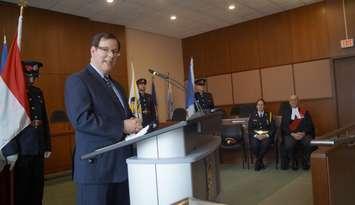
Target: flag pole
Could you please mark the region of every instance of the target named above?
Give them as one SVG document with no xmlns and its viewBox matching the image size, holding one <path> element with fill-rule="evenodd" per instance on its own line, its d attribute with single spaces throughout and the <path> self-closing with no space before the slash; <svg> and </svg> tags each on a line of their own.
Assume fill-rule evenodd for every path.
<svg viewBox="0 0 355 205">
<path fill-rule="evenodd" d="M 21 46 L 22 32 L 22 27 L 23 15 L 24 9 L 27 5 L 27 0 L 19 0 L 19 4 L 18 4 L 20 7 L 20 14 L 18 22 L 17 37 L 17 43 L 20 50 L 21 50 Z"/>
</svg>

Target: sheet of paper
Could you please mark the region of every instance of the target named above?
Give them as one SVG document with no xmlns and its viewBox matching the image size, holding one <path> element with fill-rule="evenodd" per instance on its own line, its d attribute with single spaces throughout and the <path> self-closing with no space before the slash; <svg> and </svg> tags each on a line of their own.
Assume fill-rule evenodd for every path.
<svg viewBox="0 0 355 205">
<path fill-rule="evenodd" d="M 148 129 L 149 129 L 149 125 L 148 125 L 142 129 L 137 133 L 136 134 L 132 134 L 128 135 L 125 139 L 125 141 L 140 137 L 141 136 L 142 136 L 147 133 Z"/>
</svg>

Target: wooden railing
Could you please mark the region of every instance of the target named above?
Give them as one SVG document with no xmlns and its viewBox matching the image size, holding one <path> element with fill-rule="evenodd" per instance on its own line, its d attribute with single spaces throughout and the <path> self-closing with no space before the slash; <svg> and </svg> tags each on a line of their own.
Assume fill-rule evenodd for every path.
<svg viewBox="0 0 355 205">
<path fill-rule="evenodd" d="M 355 123 L 353 123 L 319 137 L 311 142 L 311 143 L 320 147 L 316 151 L 312 153 L 311 160 L 312 174 L 313 196 L 314 205 L 334 205 L 353 204 L 355 201 L 353 194 L 353 190 L 355 190 L 355 132 Z"/>
</svg>

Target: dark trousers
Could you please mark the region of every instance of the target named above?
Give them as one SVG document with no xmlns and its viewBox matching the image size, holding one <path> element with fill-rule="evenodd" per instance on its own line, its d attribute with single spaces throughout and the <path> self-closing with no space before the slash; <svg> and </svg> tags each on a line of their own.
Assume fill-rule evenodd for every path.
<svg viewBox="0 0 355 205">
<path fill-rule="evenodd" d="M 257 160 L 262 160 L 268 149 L 270 144 L 270 138 L 265 138 L 261 140 L 258 139 L 254 137 L 250 137 L 251 148 L 252 148 L 253 153 Z"/>
<path fill-rule="evenodd" d="M 128 180 L 121 183 L 115 183 L 93 184 L 84 184 L 78 183 L 76 184 L 77 190 L 77 205 L 128 205 L 130 204 L 128 184 Z"/>
<path fill-rule="evenodd" d="M 309 135 L 305 135 L 301 140 L 297 140 L 295 139 L 290 135 L 286 135 L 284 138 L 284 147 L 285 155 L 283 155 L 289 159 L 289 160 L 294 161 L 296 160 L 296 155 L 298 151 L 297 147 L 301 146 L 303 161 L 305 163 L 309 163 L 310 156 L 311 152 L 311 146 L 310 141 L 311 143 L 312 137 Z"/>
<path fill-rule="evenodd" d="M 20 155 L 16 163 L 14 171 L 15 171 L 14 183 L 15 185 L 15 205 L 42 205 L 43 194 L 44 182 L 44 160 L 43 155 L 31 156 L 22 156 Z"/>
</svg>

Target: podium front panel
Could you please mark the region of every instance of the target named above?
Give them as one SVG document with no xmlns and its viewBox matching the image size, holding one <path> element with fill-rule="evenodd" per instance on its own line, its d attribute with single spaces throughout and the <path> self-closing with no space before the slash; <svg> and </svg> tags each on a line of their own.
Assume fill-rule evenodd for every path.
<svg viewBox="0 0 355 205">
<path fill-rule="evenodd" d="M 140 158 L 152 158 L 157 159 L 158 157 L 157 139 L 156 135 L 155 137 L 149 138 L 137 143 L 137 157 Z"/>
<path fill-rule="evenodd" d="M 154 164 L 133 164 L 128 166 L 129 182 L 129 191 L 131 204 L 141 205 L 146 204 L 154 205 L 158 205 L 157 188 L 156 168 Z"/>
<path fill-rule="evenodd" d="M 182 157 L 186 156 L 186 149 L 184 132 L 183 128 L 179 128 L 159 135 L 142 141 L 137 143 L 137 158 L 147 159 L 154 159 L 169 158 Z"/>
<path fill-rule="evenodd" d="M 221 140 L 219 136 L 210 138 L 210 142 L 200 147 L 184 157 L 159 159 L 145 159 L 134 157 L 127 159 L 128 169 L 129 185 L 131 205 L 139 205 L 143 204 L 156 205 L 168 205 L 186 197 L 196 197 L 203 200 L 217 201 L 220 193 L 220 188 L 218 154 L 218 150 Z"/>
</svg>

